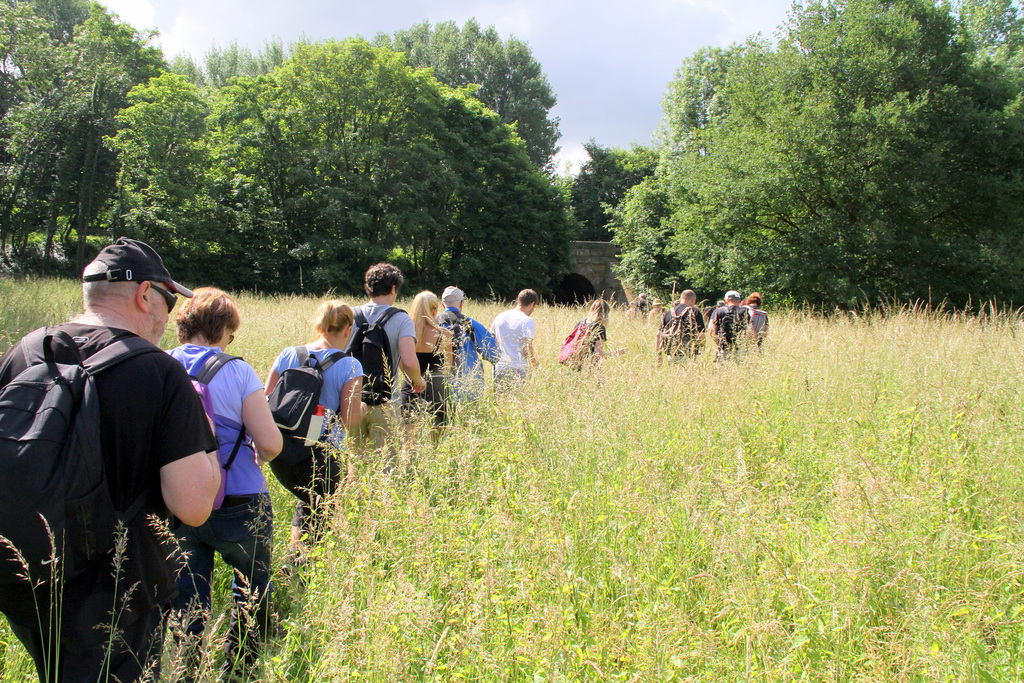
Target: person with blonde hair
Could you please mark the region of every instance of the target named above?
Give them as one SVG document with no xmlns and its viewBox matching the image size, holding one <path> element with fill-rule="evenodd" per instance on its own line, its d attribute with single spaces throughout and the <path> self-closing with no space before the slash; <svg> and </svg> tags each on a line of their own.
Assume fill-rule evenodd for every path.
<svg viewBox="0 0 1024 683">
<path fill-rule="evenodd" d="M 452 355 L 452 333 L 437 324 L 435 318 L 441 307 L 441 300 L 432 291 L 422 291 L 414 298 L 410 313 L 414 326 L 416 337 L 415 351 L 421 374 L 426 382 L 426 390 L 414 393 L 412 382 L 406 378 L 402 387 L 402 411 L 408 421 L 417 413 L 425 413 L 431 416 L 436 427 L 442 426 L 448 422 L 448 411 L 447 378 L 451 371 Z"/>
<path fill-rule="evenodd" d="M 199 666 L 199 649 L 212 603 L 211 587 L 216 553 L 234 570 L 232 589 L 234 601 L 225 647 L 225 674 L 248 676 L 257 662 L 259 645 L 270 622 L 271 554 L 273 539 L 273 513 L 269 490 L 259 463 L 272 461 L 282 449 L 282 437 L 267 406 L 262 383 L 253 368 L 241 358 L 224 353 L 240 326 L 240 315 L 232 297 L 220 289 L 205 287 L 197 289 L 178 311 L 175 320 L 180 346 L 167 352 L 184 366 L 188 373 L 208 388 L 225 492 L 220 505 L 201 526 L 182 525 L 175 530 L 179 551 L 176 581 L 179 593 L 173 604 L 174 615 L 182 627 L 187 666 Z"/>
<path fill-rule="evenodd" d="M 574 329 L 574 333 L 581 329 L 585 331 L 582 341 L 575 346 L 567 364 L 573 369 L 579 371 L 585 367 L 595 365 L 607 357 L 622 355 L 626 352 L 625 347 L 609 354 L 605 349 L 605 343 L 607 339 L 607 324 L 610 313 L 610 305 L 605 299 L 597 299 L 590 304 L 587 317 L 580 321 Z"/>
<path fill-rule="evenodd" d="M 335 299 L 322 302 L 311 321 L 317 337 L 307 344 L 284 349 L 275 361 L 266 381 L 265 389 L 267 396 L 271 393 L 286 370 L 314 363 L 322 369 L 323 381 L 319 401 L 326 409 L 318 442 L 304 449 L 296 462 L 271 462 L 271 469 L 278 481 L 298 499 L 292 522 L 291 535 L 293 562 L 301 562 L 303 558 L 303 537 L 307 536 L 310 543 L 315 542 L 321 526 L 313 522 L 320 504 L 334 493 L 341 479 L 341 471 L 336 454 L 345 451 L 345 433 L 357 428 L 366 410 L 361 400 L 363 377 L 361 364 L 341 351 L 351 336 L 354 318 L 353 309 L 344 301 Z"/>
</svg>

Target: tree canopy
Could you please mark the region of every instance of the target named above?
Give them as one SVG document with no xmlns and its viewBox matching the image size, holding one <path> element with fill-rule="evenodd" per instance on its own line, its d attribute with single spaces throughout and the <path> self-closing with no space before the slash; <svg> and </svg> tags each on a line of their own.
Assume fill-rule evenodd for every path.
<svg viewBox="0 0 1024 683">
<path fill-rule="evenodd" d="M 399 263 L 412 282 L 434 286 L 454 280 L 480 291 L 507 295 L 559 271 L 567 255 L 568 225 L 562 200 L 543 174 L 531 164 L 521 140 L 491 112 L 464 93 L 440 84 L 429 71 L 410 68 L 401 54 L 353 39 L 295 46 L 290 59 L 266 76 L 240 76 L 217 92 L 209 119 L 203 119 L 200 93 L 181 77 L 168 75 L 132 92 L 134 104 L 122 114 L 125 127 L 114 142 L 125 160 L 123 203 L 118 217 L 127 232 L 163 244 L 193 270 L 218 262 L 219 277 L 238 287 L 323 290 L 338 286 L 357 291 L 365 267 L 382 259 Z M 173 214 L 178 227 L 169 243 L 160 216 Z M 244 262 L 229 258 L 237 250 L 247 253 Z M 170 147 L 176 152 L 173 160 L 162 154 Z"/>
<path fill-rule="evenodd" d="M 617 212 L 613 229 L 624 249 L 627 274 L 638 285 L 659 288 L 676 279 L 711 293 L 728 288 L 767 290 L 783 300 L 817 303 L 921 299 L 961 306 L 993 298 L 1024 302 L 1022 183 L 1024 164 L 1020 81 L 1007 51 L 1002 59 L 993 58 L 994 41 L 1010 44 L 1019 31 L 1011 21 L 1006 38 L 997 31 L 974 29 L 947 6 L 923 0 L 839 0 L 798 6 L 782 29 L 775 47 L 758 38 L 727 49 L 703 49 L 684 62 L 665 95 L 659 169 L 653 179 L 635 188 Z"/>
<path fill-rule="evenodd" d="M 0 43 L 5 65 L 0 75 L 0 251 L 8 269 L 62 268 L 73 273 L 91 256 L 88 237 L 136 236 L 157 246 L 176 275 L 191 282 L 270 291 L 360 291 L 365 267 L 383 259 L 400 264 L 412 286 L 440 286 L 453 282 L 484 295 L 507 296 L 526 286 L 541 288 L 567 261 L 570 226 L 563 197 L 534 163 L 518 131 L 474 97 L 475 86 L 449 88 L 426 69 L 412 67 L 402 53 L 358 39 L 284 45 L 272 40 L 256 53 L 235 43 L 208 51 L 200 65 L 186 54 L 176 57 L 171 71 L 149 39 L 98 6 L 72 0 L 0 3 Z M 484 71 L 509 75 L 528 49 L 515 41 L 490 43 L 493 30 L 472 38 L 477 50 L 503 56 Z"/>
<path fill-rule="evenodd" d="M 574 217 L 579 224 L 577 239 L 593 241 L 611 241 L 612 233 L 608 226 L 611 211 L 617 207 L 629 189 L 654 173 L 658 159 L 657 154 L 652 149 L 635 145 L 629 149 L 602 147 L 592 139 L 583 146 L 589 156 L 569 186 L 570 206 Z"/>
<path fill-rule="evenodd" d="M 429 22 L 423 22 L 405 30 L 396 31 L 392 37 L 380 33 L 373 42 L 404 53 L 410 66 L 417 68 L 431 68 L 438 79 L 453 88 L 476 86 L 471 92 L 481 102 L 500 116 L 503 122 L 515 125 L 517 133 L 524 141 L 531 160 L 542 169 L 551 170 L 559 136 L 558 119 L 550 117 L 550 111 L 556 103 L 556 98 L 539 63 L 533 56 L 528 44 L 514 37 L 503 41 L 493 25 L 483 30 L 475 19 L 469 19 L 461 29 L 451 20 L 431 26 Z"/>
<path fill-rule="evenodd" d="M 116 131 L 116 114 L 127 105 L 127 91 L 160 72 L 163 62 L 159 51 L 147 46 L 149 38 L 117 20 L 96 3 L 41 1 L 33 3 L 5 3 L 0 6 L 0 50 L 4 56 L 0 104 L 0 252 L 5 260 L 27 256 L 32 235 L 41 236 L 45 243 L 43 254 L 75 252 L 77 266 L 84 265 L 86 235 L 99 229 L 103 207 L 114 194 L 117 176 L 116 157 L 103 143 L 104 137 Z"/>
</svg>

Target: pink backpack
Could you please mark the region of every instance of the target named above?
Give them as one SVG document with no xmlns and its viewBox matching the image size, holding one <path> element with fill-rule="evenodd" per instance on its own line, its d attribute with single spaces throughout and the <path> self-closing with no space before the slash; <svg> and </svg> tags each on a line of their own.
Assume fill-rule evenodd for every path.
<svg viewBox="0 0 1024 683">
<path fill-rule="evenodd" d="M 582 361 L 582 357 L 591 326 L 582 320 L 566 338 L 559 352 L 558 359 L 561 364 L 570 365 L 579 365 Z"/>
</svg>

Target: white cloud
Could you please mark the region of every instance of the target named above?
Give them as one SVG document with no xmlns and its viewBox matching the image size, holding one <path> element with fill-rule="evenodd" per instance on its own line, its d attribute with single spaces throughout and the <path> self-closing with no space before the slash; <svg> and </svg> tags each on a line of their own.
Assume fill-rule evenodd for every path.
<svg viewBox="0 0 1024 683">
<path fill-rule="evenodd" d="M 155 17 L 156 13 L 153 4 L 148 0 L 101 0 L 101 4 L 105 6 L 111 11 L 119 15 L 121 19 L 136 28 L 143 30 L 153 28 L 156 24 Z"/>
<path fill-rule="evenodd" d="M 564 175 L 567 173 L 574 176 L 579 172 L 582 165 L 591 159 L 581 143 L 576 143 L 568 144 L 563 139 L 560 151 L 555 155 L 554 169 L 557 174 Z"/>
<path fill-rule="evenodd" d="M 358 34 L 370 39 L 379 32 L 390 33 L 428 19 L 433 24 L 452 19 L 460 25 L 473 16 L 483 26 L 494 25 L 503 38 L 513 35 L 528 42 L 547 75 L 559 102 L 553 114 L 561 118 L 562 141 L 558 162 L 569 161 L 576 164 L 586 157 L 581 144 L 591 138 L 605 146 L 627 146 L 633 141 L 646 145 L 660 118 L 661 96 L 682 60 L 704 45 L 724 46 L 758 32 L 770 38 L 785 19 L 791 0 L 528 0 L 377 0 L 361 3 L 340 3 L 332 0 L 100 0 L 138 29 L 156 27 L 162 32 L 158 42 L 168 59 L 185 50 L 199 60 L 214 43 L 223 46 L 235 40 L 256 50 L 274 36 L 287 43 L 305 35 L 313 39 L 344 38 Z"/>
</svg>

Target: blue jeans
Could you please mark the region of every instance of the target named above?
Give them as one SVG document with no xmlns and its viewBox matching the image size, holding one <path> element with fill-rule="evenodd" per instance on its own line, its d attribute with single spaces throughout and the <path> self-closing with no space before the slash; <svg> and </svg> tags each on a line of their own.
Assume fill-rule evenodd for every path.
<svg viewBox="0 0 1024 683">
<path fill-rule="evenodd" d="M 192 651 L 187 656 L 198 657 L 198 647 L 211 607 L 211 583 L 216 551 L 234 571 L 233 590 L 234 603 L 225 650 L 226 660 L 225 668 L 236 675 L 249 671 L 256 664 L 260 643 L 269 627 L 271 582 L 271 553 L 273 538 L 273 513 L 269 492 L 245 496 L 226 496 L 224 507 L 213 511 L 206 523 L 198 527 L 182 526 L 176 532 L 182 557 L 178 558 L 177 584 L 179 593 L 172 606 L 183 634 L 176 634 L 179 638 L 184 637 Z"/>
</svg>

